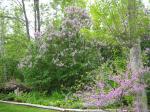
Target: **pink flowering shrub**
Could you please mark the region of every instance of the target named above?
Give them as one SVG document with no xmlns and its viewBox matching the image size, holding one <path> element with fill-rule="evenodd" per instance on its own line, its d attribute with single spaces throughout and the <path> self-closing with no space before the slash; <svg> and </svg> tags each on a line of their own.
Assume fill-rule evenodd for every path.
<svg viewBox="0 0 150 112">
<path fill-rule="evenodd" d="M 143 91 L 146 86 L 145 84 L 141 83 L 141 76 L 142 76 L 144 72 L 148 71 L 148 69 L 140 69 L 140 70 L 133 73 L 131 71 L 130 66 L 128 66 L 127 70 L 123 75 L 111 76 L 109 80 L 111 80 L 115 82 L 116 84 L 117 82 L 117 87 L 115 88 L 110 89 L 109 91 L 106 91 L 106 86 L 107 86 L 106 84 L 102 82 L 98 83 L 98 87 L 100 90 L 100 92 L 95 94 L 91 96 L 90 96 L 89 100 L 90 99 L 88 103 L 90 105 L 102 107 L 104 106 L 108 106 L 108 105 L 113 103 L 119 100 L 124 96 L 134 94 L 134 95 L 142 91 Z"/>
</svg>

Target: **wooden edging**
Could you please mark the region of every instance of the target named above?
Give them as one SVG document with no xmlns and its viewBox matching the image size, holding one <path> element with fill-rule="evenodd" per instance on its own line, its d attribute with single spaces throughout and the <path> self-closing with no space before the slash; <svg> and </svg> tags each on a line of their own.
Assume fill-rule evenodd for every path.
<svg viewBox="0 0 150 112">
<path fill-rule="evenodd" d="M 9 101 L 4 101 L 0 100 L 0 103 L 4 103 L 11 104 L 20 105 L 33 107 L 38 108 L 52 110 L 60 111 L 65 112 L 113 112 L 111 111 L 107 111 L 109 110 L 104 111 L 106 110 L 97 109 L 93 110 L 95 109 L 66 109 L 52 106 L 47 106 L 34 104 L 26 103 L 13 102 Z"/>
</svg>

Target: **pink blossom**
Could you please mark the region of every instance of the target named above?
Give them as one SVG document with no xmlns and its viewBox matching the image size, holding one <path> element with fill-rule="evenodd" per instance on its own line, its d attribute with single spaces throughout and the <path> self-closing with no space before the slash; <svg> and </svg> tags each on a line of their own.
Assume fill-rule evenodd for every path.
<svg viewBox="0 0 150 112">
<path fill-rule="evenodd" d="M 105 84 L 101 82 L 97 84 L 99 88 L 103 89 L 105 85 Z"/>
<path fill-rule="evenodd" d="M 132 73 L 130 68 L 127 68 L 127 70 L 124 74 L 123 76 L 119 75 L 117 76 L 113 76 L 113 77 L 109 79 L 112 80 L 117 83 L 118 83 L 119 86 L 117 88 L 113 89 L 112 89 L 108 92 L 104 92 L 105 90 L 104 86 L 105 87 L 104 83 L 100 82 L 99 84 L 98 82 L 98 86 L 100 89 L 101 90 L 99 94 L 94 94 L 92 98 L 94 99 L 92 103 L 97 105 L 100 106 L 105 106 L 109 104 L 118 99 L 122 98 L 122 96 L 127 95 L 131 93 L 135 93 L 136 94 L 142 91 L 143 91 L 146 86 L 140 82 L 140 79 L 144 72 L 148 71 L 149 69 L 145 68 L 147 69 L 139 69 L 139 71 L 137 71 L 133 73 Z M 129 64 L 128 67 L 130 67 Z M 106 103 L 101 103 L 104 102 Z"/>
</svg>

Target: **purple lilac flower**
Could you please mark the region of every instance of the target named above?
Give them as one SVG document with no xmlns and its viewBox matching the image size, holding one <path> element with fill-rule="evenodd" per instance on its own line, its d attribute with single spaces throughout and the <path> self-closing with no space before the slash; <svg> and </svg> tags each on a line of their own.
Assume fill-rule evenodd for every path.
<svg viewBox="0 0 150 112">
<path fill-rule="evenodd" d="M 42 34 L 43 33 L 36 31 L 38 32 L 34 32 L 34 36 L 36 37 L 40 37 Z"/>
</svg>

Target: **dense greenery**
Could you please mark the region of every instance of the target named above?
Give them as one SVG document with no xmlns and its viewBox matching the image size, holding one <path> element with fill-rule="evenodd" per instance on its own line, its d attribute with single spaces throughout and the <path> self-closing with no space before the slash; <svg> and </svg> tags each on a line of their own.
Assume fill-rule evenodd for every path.
<svg viewBox="0 0 150 112">
<path fill-rule="evenodd" d="M 33 92 L 31 93 L 24 93 L 20 96 L 15 95 L 17 94 L 12 93 L 6 94 L 8 95 L 4 94 L 0 94 L 0 99 L 7 101 L 13 101 L 22 102 L 35 104 L 39 104 L 47 106 L 51 106 L 50 105 L 52 106 L 69 108 L 82 108 L 83 106 L 82 101 L 78 100 L 80 99 L 75 96 L 67 94 L 69 95 L 67 95 L 63 93 L 58 92 L 54 92 L 50 95 L 48 95 L 44 93 Z"/>
<path fill-rule="evenodd" d="M 149 11 L 141 1 L 135 0 L 131 2 L 128 0 L 97 0 L 94 2 L 90 2 L 90 0 L 55 0 L 46 4 L 37 2 L 40 0 L 35 0 L 29 9 L 30 11 L 34 13 L 34 20 L 29 20 L 31 19 L 27 9 L 25 9 L 30 1 L 22 0 L 23 1 L 15 0 L 10 1 L 15 4 L 13 5 L 9 4 L 8 10 L 1 4 L 6 2 L 8 0 L 0 2 L 0 93 L 0 99 L 40 104 L 45 105 L 52 105 L 61 107 L 78 108 L 84 107 L 88 96 L 84 95 L 87 91 L 91 93 L 91 94 L 99 92 L 109 93 L 112 89 L 114 92 L 119 85 L 120 84 L 110 79 L 114 76 L 123 77 L 129 63 L 131 63 L 131 74 L 127 79 L 132 76 L 133 69 L 140 70 L 141 66 L 145 67 L 145 68 L 150 66 L 150 48 L 149 19 L 150 21 Z M 13 92 L 6 94 L 2 91 L 5 85 L 7 86 L 11 80 L 15 80 L 17 83 L 20 82 L 31 90 L 18 96 L 15 92 Z M 101 107 L 103 108 L 112 108 L 128 106 L 133 107 L 135 98 L 137 96 L 135 92 L 134 94 L 122 95 L 118 101 L 122 103 L 115 102 L 113 104 Z M 139 84 L 146 84 L 148 89 L 150 85 L 150 81 L 149 72 L 143 76 L 139 78 L 140 81 L 133 81 Z M 101 91 L 97 86 L 98 82 L 102 82 L 108 86 Z M 33 25 L 34 23 L 34 29 L 29 27 Z M 94 106 L 99 106 L 94 103 Z M 132 58 L 138 59 L 136 61 Z"/>
</svg>

